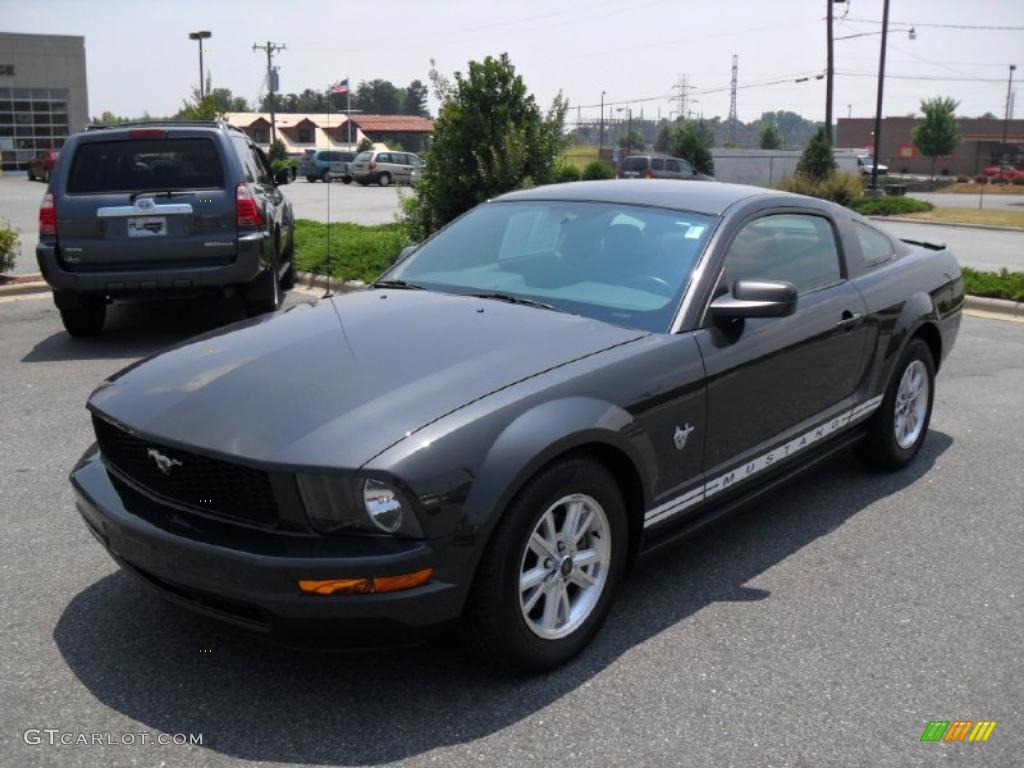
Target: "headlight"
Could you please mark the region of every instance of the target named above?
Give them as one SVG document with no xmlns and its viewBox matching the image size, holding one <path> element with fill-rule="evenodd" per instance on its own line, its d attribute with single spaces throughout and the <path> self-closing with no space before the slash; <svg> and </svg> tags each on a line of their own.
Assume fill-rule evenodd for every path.
<svg viewBox="0 0 1024 768">
<path fill-rule="evenodd" d="M 311 525 L 318 531 L 327 533 L 351 531 L 394 534 L 417 538 L 424 536 L 411 505 L 399 489 L 387 482 L 375 479 L 363 479 L 324 475 L 298 474 L 296 482 Z"/>
</svg>

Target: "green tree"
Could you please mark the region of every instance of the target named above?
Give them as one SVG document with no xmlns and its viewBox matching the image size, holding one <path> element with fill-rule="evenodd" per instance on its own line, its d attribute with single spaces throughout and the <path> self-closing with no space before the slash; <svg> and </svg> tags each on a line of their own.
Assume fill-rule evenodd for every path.
<svg viewBox="0 0 1024 768">
<path fill-rule="evenodd" d="M 431 78 L 440 106 L 430 149 L 417 186 L 417 196 L 409 211 L 409 223 L 414 237 L 425 237 L 477 204 L 507 191 L 548 181 L 552 176 L 558 158 L 566 143 L 562 132 L 568 103 L 558 94 L 546 114 L 538 106 L 506 53 L 497 58 L 489 56 L 482 61 L 469 61 L 467 74 L 456 71 L 453 82 L 439 74 L 432 64 Z"/>
<path fill-rule="evenodd" d="M 231 90 L 226 88 L 215 88 L 208 92 L 210 97 L 221 112 L 244 112 L 248 111 L 248 104 L 245 98 L 240 96 L 234 96 Z"/>
<path fill-rule="evenodd" d="M 824 181 L 836 171 L 838 167 L 835 161 L 831 143 L 825 127 L 821 126 L 810 139 L 805 148 L 797 165 L 796 174 L 810 181 L 819 182 Z"/>
<path fill-rule="evenodd" d="M 275 138 L 269 149 L 268 157 L 272 164 L 275 161 L 285 161 L 287 158 L 287 148 L 283 141 L 279 138 Z"/>
<path fill-rule="evenodd" d="M 606 161 L 600 159 L 592 161 L 586 165 L 582 173 L 582 180 L 603 180 L 615 178 L 615 172 L 612 166 Z"/>
<path fill-rule="evenodd" d="M 427 101 L 429 93 L 427 86 L 419 80 L 415 79 L 406 87 L 402 105 L 402 114 L 416 115 L 424 117 L 429 117 L 430 113 L 427 107 Z"/>
<path fill-rule="evenodd" d="M 368 114 L 397 114 L 401 113 L 402 100 L 404 99 L 404 92 L 396 87 L 389 81 L 381 79 L 376 79 L 369 81 L 362 81 L 352 96 L 352 108 L 357 108 Z"/>
<path fill-rule="evenodd" d="M 671 129 L 669 124 L 665 123 L 660 126 L 657 133 L 654 144 L 655 151 L 662 153 L 667 153 L 669 149 L 671 140 L 670 137 Z"/>
<path fill-rule="evenodd" d="M 217 100 L 211 93 L 201 97 L 197 88 L 192 88 L 192 101 L 185 100 L 176 117 L 183 119 L 196 120 L 214 120 L 223 117 L 225 110 L 221 108 Z"/>
<path fill-rule="evenodd" d="M 938 157 L 951 154 L 959 144 L 960 138 L 955 118 L 955 112 L 959 103 L 948 97 L 936 97 L 921 101 L 921 110 L 924 115 L 924 122 L 914 127 L 911 133 L 911 141 L 921 154 L 931 158 L 931 169 L 930 174 L 933 179 L 935 164 Z"/>
<path fill-rule="evenodd" d="M 714 174 L 713 161 L 706 133 L 701 131 L 695 123 L 683 123 L 671 129 L 669 140 L 669 151 L 671 155 L 686 159 L 700 174 Z"/>
<path fill-rule="evenodd" d="M 766 122 L 761 127 L 759 133 L 759 138 L 760 148 L 766 150 L 772 150 L 781 148 L 782 144 L 782 136 L 777 126 L 772 122 Z"/>
<path fill-rule="evenodd" d="M 373 142 L 369 138 L 365 137 L 359 142 L 357 147 L 357 151 L 360 152 L 372 151 L 373 147 Z"/>
<path fill-rule="evenodd" d="M 626 135 L 622 136 L 617 142 L 620 147 L 628 149 L 643 150 L 646 145 L 640 132 L 634 129 L 629 131 Z"/>
</svg>

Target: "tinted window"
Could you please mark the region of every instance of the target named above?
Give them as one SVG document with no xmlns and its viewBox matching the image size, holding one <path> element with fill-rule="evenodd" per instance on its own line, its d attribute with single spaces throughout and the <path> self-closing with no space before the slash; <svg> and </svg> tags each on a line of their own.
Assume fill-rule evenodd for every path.
<svg viewBox="0 0 1024 768">
<path fill-rule="evenodd" d="M 130 191 L 148 189 L 165 190 L 222 188 L 224 183 L 220 158 L 213 140 L 198 138 L 179 139 L 145 139 L 83 143 L 77 149 L 72 164 L 67 187 L 68 193 L 84 193 Z"/>
<path fill-rule="evenodd" d="M 392 162 L 390 153 L 381 153 L 377 155 L 376 161 L 380 163 L 388 163 Z"/>
<path fill-rule="evenodd" d="M 355 156 L 354 162 L 362 163 L 366 163 L 370 160 L 372 156 L 372 152 L 362 152 Z"/>
<path fill-rule="evenodd" d="M 839 258 L 833 231 L 827 219 L 816 216 L 792 214 L 769 215 L 748 223 L 739 232 L 730 246 L 726 257 L 720 287 L 730 290 L 735 280 L 748 279 L 780 280 L 790 282 L 802 292 L 833 283 L 840 279 Z"/>
<path fill-rule="evenodd" d="M 413 166 L 419 166 L 423 165 L 423 162 L 418 156 L 410 154 L 409 156 L 410 162 Z"/>
<path fill-rule="evenodd" d="M 665 163 L 664 159 L 660 158 L 651 158 L 651 167 L 653 171 L 663 171 L 665 168 Z"/>
<path fill-rule="evenodd" d="M 331 151 L 327 152 L 322 152 L 320 156 L 323 161 L 327 162 L 331 162 L 340 160 L 340 153 Z"/>
<path fill-rule="evenodd" d="M 634 328 L 664 332 L 670 324 L 693 267 L 714 227 L 715 219 L 697 214 L 609 203 L 521 202 L 482 204 L 431 239 L 387 275 L 443 292 L 466 293 L 495 291 L 533 298 L 562 310 Z"/>
<path fill-rule="evenodd" d="M 680 170 L 679 164 L 676 160 L 672 159 L 665 159 L 665 170 L 671 172 L 678 173 Z"/>
<path fill-rule="evenodd" d="M 247 141 L 243 138 L 233 138 L 233 144 L 240 161 L 243 172 L 244 180 L 251 183 L 256 181 L 259 175 L 258 166 Z"/>
<path fill-rule="evenodd" d="M 694 168 L 686 160 L 680 159 L 676 160 L 680 168 L 681 172 L 690 174 L 694 174 Z"/>
<path fill-rule="evenodd" d="M 338 159 L 345 162 L 351 162 L 355 157 L 354 153 L 343 152 L 338 154 Z"/>
<path fill-rule="evenodd" d="M 272 177 L 272 173 L 269 164 L 261 150 L 254 146 L 250 146 L 257 173 L 257 182 L 267 184 L 271 183 Z"/>
<path fill-rule="evenodd" d="M 647 157 L 628 157 L 621 161 L 620 166 L 620 170 L 625 171 L 644 171 L 647 167 Z"/>
<path fill-rule="evenodd" d="M 887 236 L 869 226 L 858 222 L 854 222 L 857 235 L 865 266 L 875 266 L 889 260 L 894 254 L 893 245 Z"/>
</svg>

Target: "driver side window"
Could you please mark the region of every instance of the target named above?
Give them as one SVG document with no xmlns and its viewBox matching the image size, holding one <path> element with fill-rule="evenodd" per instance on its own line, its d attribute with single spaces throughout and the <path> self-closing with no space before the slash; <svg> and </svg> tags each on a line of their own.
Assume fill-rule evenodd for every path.
<svg viewBox="0 0 1024 768">
<path fill-rule="evenodd" d="M 792 283 L 801 294 L 841 281 L 839 256 L 834 233 L 829 221 L 824 217 L 800 214 L 773 214 L 748 222 L 735 237 L 728 250 L 716 294 L 730 291 L 737 280 L 752 279 L 785 281 Z"/>
</svg>

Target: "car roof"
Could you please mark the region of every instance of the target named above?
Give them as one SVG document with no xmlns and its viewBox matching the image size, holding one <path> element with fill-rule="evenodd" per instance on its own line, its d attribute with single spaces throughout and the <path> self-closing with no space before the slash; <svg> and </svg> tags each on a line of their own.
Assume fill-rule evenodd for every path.
<svg viewBox="0 0 1024 768">
<path fill-rule="evenodd" d="M 710 215 L 720 215 L 737 202 L 758 196 L 804 199 L 798 195 L 751 186 L 708 181 L 650 180 L 610 180 L 571 182 L 515 191 L 496 197 L 495 201 L 524 201 L 535 200 L 558 201 L 603 202 L 649 206 L 689 211 Z"/>
</svg>

